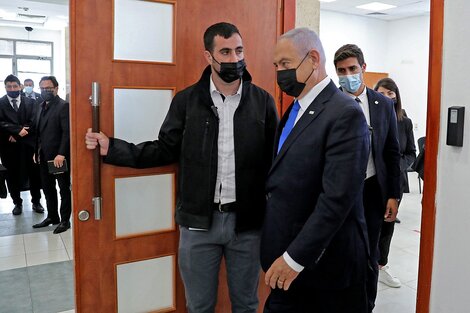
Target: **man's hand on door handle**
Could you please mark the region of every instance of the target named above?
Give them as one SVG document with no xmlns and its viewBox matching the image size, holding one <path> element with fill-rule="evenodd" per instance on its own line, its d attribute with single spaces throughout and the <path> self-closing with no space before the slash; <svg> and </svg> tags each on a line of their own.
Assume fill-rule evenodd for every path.
<svg viewBox="0 0 470 313">
<path fill-rule="evenodd" d="M 102 132 L 98 133 L 94 133 L 90 127 L 87 131 L 85 138 L 86 148 L 90 150 L 94 150 L 99 144 L 100 148 L 100 155 L 105 156 L 107 155 L 109 146 L 109 138 L 103 133 Z"/>
</svg>

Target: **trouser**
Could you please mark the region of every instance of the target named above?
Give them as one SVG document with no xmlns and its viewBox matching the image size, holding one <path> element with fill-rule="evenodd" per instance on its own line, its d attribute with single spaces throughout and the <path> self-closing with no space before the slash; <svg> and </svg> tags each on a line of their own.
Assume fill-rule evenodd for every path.
<svg viewBox="0 0 470 313">
<path fill-rule="evenodd" d="M 224 213 L 217 211 L 213 211 L 213 219 L 211 228 L 207 231 L 192 230 L 180 225 L 180 237 L 178 263 L 185 290 L 188 313 L 213 313 L 217 302 L 218 279 L 221 260 L 224 256 L 227 272 L 227 280 L 232 309 L 232 313 L 255 313 L 258 306 L 257 294 L 260 270 L 259 251 L 260 231 L 235 232 L 236 213 L 232 212 Z"/>
<path fill-rule="evenodd" d="M 21 205 L 23 201 L 20 194 L 22 187 L 24 181 L 29 180 L 29 187 L 33 205 L 40 203 L 41 196 L 40 192 L 41 184 L 38 167 L 33 161 L 34 148 L 25 144 L 11 143 L 3 148 L 4 150 L 1 155 L 2 163 L 7 169 L 7 173 L 6 180 L 9 192 L 14 204 L 17 205 Z"/>
<path fill-rule="evenodd" d="M 379 256 L 378 264 L 381 266 L 385 266 L 388 262 L 388 257 L 389 253 L 395 225 L 395 221 L 391 222 L 389 222 L 383 221 L 383 222 L 380 235 L 379 244 Z"/>
<path fill-rule="evenodd" d="M 65 222 L 69 221 L 71 213 L 71 196 L 70 173 L 69 171 L 59 174 L 49 174 L 47 163 L 46 161 L 41 161 L 40 166 L 40 170 L 43 189 L 46 198 L 47 210 L 47 217 L 55 221 Z M 58 205 L 58 200 L 56 186 L 56 180 L 59 186 L 61 199 L 60 210 L 60 216 L 59 218 Z"/>
<path fill-rule="evenodd" d="M 369 312 L 371 312 L 375 306 L 375 300 L 377 295 L 378 273 L 378 269 L 379 251 L 378 247 L 381 230 L 385 212 L 385 207 L 379 184 L 376 176 L 372 176 L 365 181 L 364 187 L 363 202 L 369 240 L 370 250 L 370 267 L 368 271 L 366 286 L 369 305 Z"/>
<path fill-rule="evenodd" d="M 298 286 L 287 291 L 279 289 L 272 289 L 270 294 L 265 304 L 264 313 L 367 313 L 368 307 L 366 289 L 364 283 L 358 283 L 344 289 L 334 290 L 317 289 L 309 287 L 303 287 Z"/>
</svg>

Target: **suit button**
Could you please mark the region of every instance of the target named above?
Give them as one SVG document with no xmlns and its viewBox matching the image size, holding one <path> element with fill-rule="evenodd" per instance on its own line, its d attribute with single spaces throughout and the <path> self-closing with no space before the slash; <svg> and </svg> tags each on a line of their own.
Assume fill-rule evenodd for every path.
<svg viewBox="0 0 470 313">
<path fill-rule="evenodd" d="M 267 193 L 266 195 L 266 199 L 267 201 L 270 197 L 271 199 L 271 193 Z"/>
</svg>

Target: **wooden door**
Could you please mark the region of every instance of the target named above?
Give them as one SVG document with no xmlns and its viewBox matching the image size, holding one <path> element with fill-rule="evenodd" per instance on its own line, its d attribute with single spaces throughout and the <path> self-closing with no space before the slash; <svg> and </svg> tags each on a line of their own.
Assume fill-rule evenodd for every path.
<svg viewBox="0 0 470 313">
<path fill-rule="evenodd" d="M 386 78 L 390 75 L 388 73 L 378 72 L 365 72 L 364 75 L 364 82 L 366 86 L 372 89 L 374 88 L 378 81 L 382 79 L 382 78 Z"/>
<path fill-rule="evenodd" d="M 71 67 L 71 130 L 73 209 L 76 295 L 76 312 L 185 312 L 184 290 L 178 274 L 177 261 L 178 233 L 173 217 L 177 190 L 177 165 L 139 170 L 101 164 L 101 180 L 102 198 L 101 219 L 97 219 L 92 206 L 93 190 L 92 153 L 84 147 L 85 130 L 92 125 L 92 110 L 89 100 L 92 82 L 100 82 L 100 130 L 109 135 L 135 142 L 155 139 L 174 93 L 197 81 L 206 65 L 203 56 L 202 36 L 205 29 L 216 22 L 225 21 L 233 23 L 239 27 L 244 41 L 246 62 L 255 82 L 272 94 L 276 93 L 275 70 L 272 64 L 272 52 L 278 35 L 282 29 L 282 0 L 257 0 L 255 5 L 250 1 L 216 0 L 197 1 L 193 0 L 70 0 Z M 225 309 L 227 299 L 222 292 L 218 312 L 229 312 Z M 78 214 L 87 211 L 91 217 L 85 221 L 79 220 Z"/>
</svg>

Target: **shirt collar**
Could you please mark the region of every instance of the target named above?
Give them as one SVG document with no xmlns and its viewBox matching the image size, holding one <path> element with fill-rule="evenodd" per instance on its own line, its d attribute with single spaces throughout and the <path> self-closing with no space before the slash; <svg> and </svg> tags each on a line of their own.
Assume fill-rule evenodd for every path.
<svg viewBox="0 0 470 313">
<path fill-rule="evenodd" d="M 300 99 L 296 99 L 299 103 L 300 107 L 304 112 L 308 107 L 328 84 L 330 83 L 330 79 L 327 75 L 324 79 L 317 84 L 310 90 L 309 90 L 305 96 Z"/>
<path fill-rule="evenodd" d="M 367 99 L 367 86 L 365 86 L 362 93 L 357 96 L 348 92 L 348 91 L 343 88 L 342 89 L 344 93 L 345 93 L 354 99 L 357 98 L 358 98 L 362 101 L 360 102 L 364 102 L 364 99 Z"/>
<path fill-rule="evenodd" d="M 221 94 L 217 89 L 213 81 L 212 75 L 211 73 L 210 80 L 210 93 L 217 92 L 219 94 Z M 239 87 L 237 91 L 234 95 L 241 95 L 242 89 L 243 81 L 241 78 Z"/>
<path fill-rule="evenodd" d="M 17 102 L 17 104 L 19 104 L 21 100 L 21 95 L 16 98 L 11 98 L 11 97 L 7 95 L 7 97 L 10 103 L 13 101 L 11 100 L 16 100 Z"/>
</svg>

